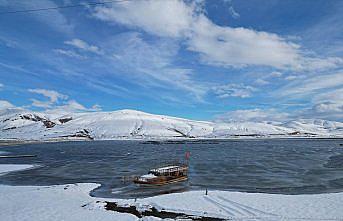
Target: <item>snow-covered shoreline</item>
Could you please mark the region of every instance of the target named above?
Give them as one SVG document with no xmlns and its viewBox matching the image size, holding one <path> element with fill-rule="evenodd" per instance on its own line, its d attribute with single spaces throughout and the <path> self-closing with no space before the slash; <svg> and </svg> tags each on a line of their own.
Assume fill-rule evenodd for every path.
<svg viewBox="0 0 343 221">
<path fill-rule="evenodd" d="M 187 142 L 210 141 L 219 141 L 242 140 L 284 140 L 289 139 L 300 140 L 304 139 L 313 140 L 337 139 L 341 140 L 343 137 L 338 137 L 316 136 L 265 136 L 253 137 L 246 136 L 242 137 L 236 136 L 238 137 L 222 138 L 148 138 L 144 139 L 140 138 L 126 138 L 96 139 L 92 140 L 86 139 L 72 139 L 56 138 L 44 140 L 32 140 L 16 139 L 14 140 L 0 139 L 0 146 L 6 146 L 26 144 L 38 144 L 47 143 L 70 142 L 95 142 L 100 141 L 98 142 L 105 141 L 130 141 L 153 142 Z"/>
<path fill-rule="evenodd" d="M 125 221 L 130 220 L 162 220 L 159 218 L 150 216 L 141 218 L 129 213 L 122 213 L 106 210 L 105 205 L 109 202 L 114 202 L 124 207 L 133 206 L 142 211 L 153 207 L 161 211 L 175 212 L 198 216 L 214 217 L 233 220 L 343 220 L 343 193 L 316 194 L 310 195 L 287 195 L 220 191 L 209 191 L 207 196 L 204 191 L 191 191 L 187 192 L 162 195 L 148 198 L 132 199 L 112 199 L 92 197 L 89 195 L 90 191 L 99 186 L 99 184 L 89 183 L 80 183 L 78 184 L 72 184 L 48 186 L 14 186 L 0 185 L 0 202 L 1 220 L 19 221 L 26 220 L 42 221 L 53 220 L 69 220 L 73 221 L 82 220 L 121 220 Z M 0 164 L 0 171 L 7 172 L 23 169 L 29 169 L 31 165 L 8 165 Z"/>
<path fill-rule="evenodd" d="M 36 167 L 36 165 L 24 164 L 0 164 L 0 176 L 5 174 L 8 173 L 15 171 L 18 171 L 31 169 L 35 167 Z"/>
</svg>

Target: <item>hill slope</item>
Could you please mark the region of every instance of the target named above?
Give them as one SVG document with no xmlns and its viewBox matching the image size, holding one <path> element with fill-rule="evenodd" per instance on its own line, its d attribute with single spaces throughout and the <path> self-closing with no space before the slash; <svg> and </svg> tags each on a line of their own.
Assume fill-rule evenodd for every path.
<svg viewBox="0 0 343 221">
<path fill-rule="evenodd" d="M 94 139 L 98 140 L 105 139 L 162 139 L 185 138 L 218 138 L 241 137 L 297 136 L 343 137 L 343 123 L 320 120 L 307 120 L 293 121 L 284 123 L 248 122 L 218 123 L 202 121 L 196 121 L 179 118 L 160 115 L 155 115 L 133 110 L 124 110 L 109 112 L 69 113 L 36 112 L 19 109 L 8 109 L 0 111 L 0 139 L 38 140 L 61 139 Z"/>
</svg>

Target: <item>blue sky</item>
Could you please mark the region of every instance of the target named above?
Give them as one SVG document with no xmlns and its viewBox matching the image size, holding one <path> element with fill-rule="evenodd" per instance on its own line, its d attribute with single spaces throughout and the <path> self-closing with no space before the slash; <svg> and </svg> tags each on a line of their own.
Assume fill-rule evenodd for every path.
<svg viewBox="0 0 343 221">
<path fill-rule="evenodd" d="M 87 1 L 65 0 L 28 0 L 24 1 L 0 0 L 0 12 L 81 4 L 81 7 L 26 13 L 0 14 L 0 108 L 18 107 L 40 111 L 57 109 L 69 111 L 108 111 L 122 109 L 134 109 L 152 113 L 176 116 L 194 119 L 227 121 L 234 120 L 278 120 L 282 121 L 299 118 L 314 118 L 343 121 L 343 2 L 339 0 L 296 1 L 292 0 L 261 0 L 165 1 L 125 1 L 95 6 L 86 5 Z"/>
</svg>

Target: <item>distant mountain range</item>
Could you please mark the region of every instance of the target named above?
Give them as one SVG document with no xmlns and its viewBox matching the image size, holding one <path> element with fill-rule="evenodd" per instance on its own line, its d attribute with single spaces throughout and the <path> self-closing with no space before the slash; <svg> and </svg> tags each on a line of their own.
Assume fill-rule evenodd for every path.
<svg viewBox="0 0 343 221">
<path fill-rule="evenodd" d="M 0 139 L 30 140 L 83 139 L 97 140 L 114 139 L 177 139 L 181 138 L 185 139 L 196 138 L 229 138 L 252 137 L 343 137 L 343 123 L 331 121 L 307 119 L 285 122 L 242 122 L 220 123 L 201 121 L 197 121 L 161 115 L 155 115 L 133 110 L 122 110 L 110 112 L 64 113 L 66 112 L 37 112 L 20 109 L 13 108 L 0 111 Z"/>
</svg>

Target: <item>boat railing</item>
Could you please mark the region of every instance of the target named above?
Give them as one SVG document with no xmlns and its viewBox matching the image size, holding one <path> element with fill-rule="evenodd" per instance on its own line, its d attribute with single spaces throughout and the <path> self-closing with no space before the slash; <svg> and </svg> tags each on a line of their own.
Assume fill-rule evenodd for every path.
<svg viewBox="0 0 343 221">
<path fill-rule="evenodd" d="M 179 165 L 177 166 L 173 165 L 175 166 L 166 167 L 162 167 L 150 170 L 149 173 L 151 173 L 157 176 L 183 176 L 188 174 L 188 166 L 186 165 Z"/>
</svg>

